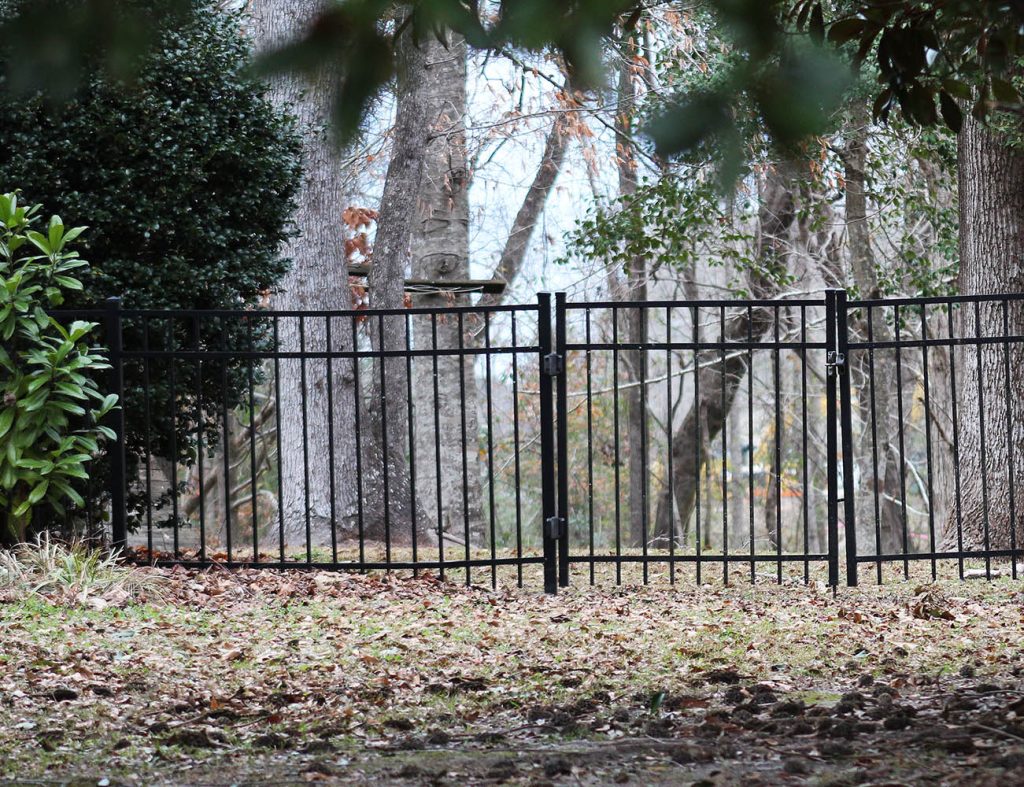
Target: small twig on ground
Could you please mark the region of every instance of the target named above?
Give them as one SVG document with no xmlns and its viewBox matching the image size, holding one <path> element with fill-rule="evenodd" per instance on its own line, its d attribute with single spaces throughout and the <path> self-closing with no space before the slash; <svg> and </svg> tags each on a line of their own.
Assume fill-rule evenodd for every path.
<svg viewBox="0 0 1024 787">
<path fill-rule="evenodd" d="M 1024 738 L 1013 733 L 976 722 L 970 722 L 962 726 L 981 729 L 989 732 L 1007 737 L 1014 740 L 1024 742 Z"/>
</svg>

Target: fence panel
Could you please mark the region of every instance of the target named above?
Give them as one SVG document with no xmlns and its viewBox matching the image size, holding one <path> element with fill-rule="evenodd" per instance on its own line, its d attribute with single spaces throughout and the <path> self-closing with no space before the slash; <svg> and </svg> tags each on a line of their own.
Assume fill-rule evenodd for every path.
<svg viewBox="0 0 1024 787">
<path fill-rule="evenodd" d="M 128 465 L 127 542 L 140 558 L 166 563 L 426 570 L 496 584 L 501 573 L 520 583 L 542 563 L 541 385 L 541 307 L 536 305 L 324 312 L 121 310 L 123 345 L 117 353 L 124 381 Z"/>
<path fill-rule="evenodd" d="M 1024 294 L 847 301 L 843 291 L 829 291 L 823 299 L 571 302 L 541 293 L 536 305 L 312 312 L 131 310 L 111 299 L 103 309 L 55 312 L 60 319 L 87 318 L 99 323 L 93 337 L 111 350 L 111 389 L 124 397 L 110 424 L 121 439 L 109 447 L 81 489 L 87 504 L 58 520 L 36 511 L 37 524 L 93 534 L 101 528 L 146 562 L 432 571 L 472 582 L 535 581 L 551 592 L 575 575 L 594 582 L 762 579 L 837 582 L 843 550 L 849 585 L 869 566 L 875 579 L 1018 575 L 1020 486 L 1024 457 Z"/>
<path fill-rule="evenodd" d="M 565 338 L 560 344 L 565 370 L 559 396 L 560 462 L 560 511 L 567 521 L 562 583 L 569 581 L 565 563 L 594 583 L 600 580 L 649 582 L 657 576 L 705 581 L 712 566 L 724 582 L 734 578 L 809 581 L 813 576 L 836 581 L 835 515 L 829 505 L 828 483 L 835 474 L 835 453 L 827 450 L 829 400 L 826 382 L 826 302 L 823 298 L 785 301 L 730 300 L 558 303 L 556 325 Z"/>
<path fill-rule="evenodd" d="M 848 305 L 849 339 L 848 370 L 852 416 L 848 434 L 844 434 L 844 454 L 852 456 L 851 507 L 847 518 L 854 521 L 857 548 L 849 563 L 870 566 L 876 583 L 893 576 L 916 578 L 1017 575 L 1021 470 L 1024 456 L 1024 294 L 850 301 Z"/>
</svg>

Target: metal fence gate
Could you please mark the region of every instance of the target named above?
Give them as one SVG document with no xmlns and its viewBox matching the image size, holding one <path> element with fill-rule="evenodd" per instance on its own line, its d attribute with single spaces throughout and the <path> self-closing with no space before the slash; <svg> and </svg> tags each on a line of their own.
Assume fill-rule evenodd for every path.
<svg viewBox="0 0 1024 787">
<path fill-rule="evenodd" d="M 557 510 L 548 515 L 549 530 L 558 540 L 558 579 L 564 587 L 578 568 L 591 583 L 600 579 L 650 581 L 654 573 L 675 583 L 682 575 L 699 583 L 716 573 L 725 583 L 735 578 L 809 581 L 814 575 L 834 586 L 839 579 L 837 490 L 838 460 L 836 292 L 823 298 L 780 301 L 726 300 L 568 303 L 560 293 L 556 301 L 554 354 L 544 368 L 555 377 L 557 424 Z"/>
<path fill-rule="evenodd" d="M 540 294 L 536 304 L 312 312 L 122 310 L 114 299 L 102 310 L 73 313 L 100 322 L 112 362 L 111 384 L 125 405 L 110 422 L 119 436 L 98 475 L 106 480 L 77 518 L 106 526 L 114 544 L 147 562 L 426 571 L 497 585 L 501 577 L 553 591 L 572 582 L 733 581 L 856 583 L 868 567 L 877 583 L 889 578 L 1018 574 L 1017 483 L 1024 464 L 1024 301 L 1023 295 L 855 300 L 835 289 L 818 298 L 568 303 L 564 294 Z"/>
</svg>

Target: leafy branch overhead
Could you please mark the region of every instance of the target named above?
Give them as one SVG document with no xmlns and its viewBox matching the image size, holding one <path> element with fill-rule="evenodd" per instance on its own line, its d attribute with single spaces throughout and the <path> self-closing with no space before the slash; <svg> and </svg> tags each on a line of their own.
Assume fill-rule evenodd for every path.
<svg viewBox="0 0 1024 787">
<path fill-rule="evenodd" d="M 875 118 L 885 119 L 896 105 L 910 121 L 929 125 L 940 118 L 955 130 L 963 120 L 960 102 L 972 102 L 971 113 L 984 119 L 994 106 L 1019 106 L 1021 96 L 1011 80 L 1019 57 L 1024 4 L 1016 0 L 859 0 L 841 14 L 819 0 L 715 0 L 709 5 L 729 34 L 737 57 L 726 79 L 714 90 L 678 94 L 648 129 L 663 155 L 689 150 L 707 138 L 718 138 L 729 152 L 739 149 L 731 111 L 740 95 L 753 103 L 775 141 L 786 145 L 821 130 L 851 81 L 849 69 L 836 52 L 850 47 L 855 65 L 875 61 L 882 86 L 874 100 Z M 301 36 L 264 55 L 256 65 L 264 73 L 294 72 L 311 76 L 329 69 L 338 74 L 332 114 L 342 140 L 353 136 L 374 97 L 393 79 L 400 64 L 396 42 L 401 35 L 444 38 L 449 30 L 464 36 L 471 46 L 492 51 L 515 49 L 553 52 L 563 57 L 578 84 L 598 85 L 602 80 L 602 42 L 636 25 L 644 6 L 634 0 L 534 0 L 504 0 L 496 4 L 450 0 L 423 0 L 394 3 L 390 0 L 345 0 L 327 4 Z M 53 89 L 67 94 L 85 62 L 100 63 L 123 79 L 149 41 L 147 19 L 139 2 L 40 0 L 0 28 L 4 40 L 18 42 L 3 79 L 9 87 L 22 90 Z M 202 0 L 156 0 L 145 5 L 170 20 Z M 47 29 L 49 46 L 37 48 L 26 32 Z"/>
<path fill-rule="evenodd" d="M 1024 2 L 1000 0 L 894 0 L 887 2 L 864 0 L 854 3 L 852 11 L 827 21 L 822 1 L 799 0 L 792 11 L 798 27 L 819 42 L 825 39 L 840 47 L 857 45 L 853 57 L 854 65 L 874 64 L 881 88 L 874 98 L 873 118 L 885 121 L 897 105 L 908 122 L 932 126 L 941 119 L 952 131 L 959 131 L 963 121 L 962 106 L 970 106 L 971 115 L 984 122 L 993 109 L 1021 107 L 1021 94 L 1012 79 L 1019 74 L 1024 34 Z"/>
<path fill-rule="evenodd" d="M 680 272 L 690 270 L 702 259 L 710 259 L 715 267 L 730 264 L 737 270 L 744 270 L 755 264 L 751 248 L 756 239 L 753 235 L 732 225 L 714 179 L 704 176 L 699 171 L 685 179 L 663 178 L 652 184 L 643 183 L 634 194 L 622 197 L 611 205 L 597 208 L 567 236 L 567 256 L 558 262 L 565 264 L 574 259 L 595 259 L 620 266 L 628 272 L 633 261 L 639 258 L 656 259 L 659 267 L 664 266 Z"/>
</svg>

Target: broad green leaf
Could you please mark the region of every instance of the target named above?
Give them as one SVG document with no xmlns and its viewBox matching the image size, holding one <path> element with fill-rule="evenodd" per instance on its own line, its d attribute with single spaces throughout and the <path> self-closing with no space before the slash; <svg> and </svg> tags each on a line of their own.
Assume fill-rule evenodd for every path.
<svg viewBox="0 0 1024 787">
<path fill-rule="evenodd" d="M 53 215 L 50 220 L 48 227 L 48 236 L 47 238 L 48 244 L 52 250 L 59 251 L 62 244 L 63 234 L 63 223 L 59 216 Z"/>
<path fill-rule="evenodd" d="M 36 231 L 28 231 L 26 234 L 28 241 L 38 248 L 43 254 L 48 256 L 53 253 L 47 237 Z"/>
<path fill-rule="evenodd" d="M 34 505 L 44 498 L 49 488 L 49 481 L 44 480 L 39 484 L 33 488 L 27 500 L 29 505 Z"/>
<path fill-rule="evenodd" d="M 954 99 L 944 90 L 939 92 L 940 108 L 943 119 L 945 123 L 953 132 L 958 133 L 962 126 L 963 119 L 961 109 Z"/>
</svg>

